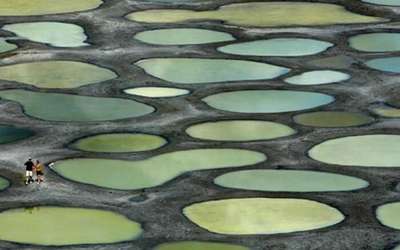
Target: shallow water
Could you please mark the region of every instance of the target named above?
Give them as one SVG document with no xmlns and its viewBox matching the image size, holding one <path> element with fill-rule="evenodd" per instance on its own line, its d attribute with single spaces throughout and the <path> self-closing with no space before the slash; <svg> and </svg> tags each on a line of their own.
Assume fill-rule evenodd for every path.
<svg viewBox="0 0 400 250">
<path fill-rule="evenodd" d="M 108 152 L 112 153 L 123 152 L 136 152 L 152 150 L 159 148 L 166 144 L 167 142 L 164 138 L 159 136 L 146 134 L 122 133 L 116 133 L 112 134 L 102 134 L 88 137 L 80 139 L 72 144 L 72 147 L 80 150 L 94 152 Z"/>
<path fill-rule="evenodd" d="M 199 149 L 179 151 L 158 155 L 144 160 L 131 161 L 121 160 L 90 158 L 69 159 L 56 162 L 54 170 L 62 176 L 71 180 L 83 183 L 92 184 L 101 187 L 117 189 L 128 190 L 148 188 L 164 184 L 176 177 L 190 171 L 245 166 L 254 164 L 265 161 L 266 157 L 264 154 L 254 151 L 235 149 L 225 149 Z"/>
<path fill-rule="evenodd" d="M 0 240 L 29 244 L 60 246 L 63 245 L 92 244 L 111 243 L 132 240 L 138 237 L 142 232 L 141 225 L 119 214 L 103 210 L 78 208 L 60 207 L 42 206 L 41 207 L 10 209 L 0 213 L 0 225 L 8 230 L 0 230 Z"/>
<path fill-rule="evenodd" d="M 367 187 L 369 183 L 361 179 L 349 176 L 331 173 L 314 171 L 288 170 L 245 170 L 232 172 L 217 177 L 214 181 L 216 184 L 224 187 L 231 188 L 249 190 L 280 192 L 318 192 L 341 191 L 348 191 L 355 190 Z"/>
<path fill-rule="evenodd" d="M 332 111 L 321 111 L 319 112 L 314 112 L 297 115 L 292 119 L 297 123 L 305 126 L 320 127 L 344 127 L 359 126 L 367 124 L 373 122 L 374 120 L 373 118 L 363 114 L 359 113 L 346 112 Z"/>
<path fill-rule="evenodd" d="M 0 144 L 10 143 L 16 141 L 22 140 L 30 137 L 34 135 L 34 132 L 28 129 L 13 127 L 15 126 L 0 125 Z"/>
<path fill-rule="evenodd" d="M 174 97 L 188 94 L 191 91 L 184 89 L 177 88 L 161 87 L 139 87 L 135 88 L 125 89 L 124 92 L 128 94 L 146 97 L 156 98 L 169 97 Z"/>
<path fill-rule="evenodd" d="M 2 53 L 14 50 L 18 48 L 17 46 L 8 42 L 4 39 L 0 39 L 0 53 Z"/>
<path fill-rule="evenodd" d="M 236 235 L 263 234 L 274 234 L 287 233 L 317 229 L 331 226 L 341 222 L 344 218 L 343 214 L 336 209 L 325 204 L 309 200 L 302 199 L 276 198 L 243 198 L 239 199 L 229 199 L 203 202 L 194 204 L 184 208 L 183 212 L 193 223 L 213 233 Z"/>
<path fill-rule="evenodd" d="M 384 57 L 386 58 L 373 59 L 366 62 L 366 65 L 371 68 L 387 72 L 396 73 L 400 73 L 400 57 Z"/>
<path fill-rule="evenodd" d="M 0 79 L 9 81 L 13 81 L 33 85 L 39 88 L 73 88 L 105 81 L 116 78 L 117 76 L 113 71 L 91 64 L 75 61 L 37 61 L 39 62 L 34 62 L 14 64 L 0 67 Z"/>
<path fill-rule="evenodd" d="M 383 52 L 400 51 L 400 33 L 370 33 L 368 34 L 362 34 L 354 36 L 349 39 L 349 43 L 350 47 L 360 51 L 367 52 Z"/>
<path fill-rule="evenodd" d="M 202 44 L 231 41 L 236 39 L 228 33 L 209 30 L 204 29 L 184 28 L 175 28 L 173 29 L 163 29 L 144 31 L 137 34 L 133 37 L 136 39 L 149 44 L 162 45 L 181 45 Z"/>
<path fill-rule="evenodd" d="M 154 250 L 249 250 L 249 248 L 242 246 L 231 244 L 212 242 L 189 241 L 181 241 L 179 242 L 173 242 L 161 244 L 154 248 Z"/>
<path fill-rule="evenodd" d="M 0 191 L 3 190 L 4 190 L 10 186 L 10 182 L 6 179 L 2 177 L 0 177 Z"/>
<path fill-rule="evenodd" d="M 86 46 L 89 44 L 84 42 L 87 38 L 87 37 L 83 28 L 77 25 L 69 23 L 53 22 L 30 22 L 26 23 L 19 23 L 4 25 L 1 29 L 12 32 L 18 36 L 27 39 L 31 41 L 48 44 L 55 47 L 75 47 Z"/>
<path fill-rule="evenodd" d="M 384 225 L 388 227 L 400 230 L 400 202 L 393 202 L 395 203 L 384 204 L 377 208 L 376 215 L 378 220 Z"/>
<path fill-rule="evenodd" d="M 375 4 L 381 5 L 396 6 L 400 6 L 400 2 L 397 0 L 362 0 L 363 2 Z"/>
<path fill-rule="evenodd" d="M 24 16 L 37 15 L 56 14 L 74 12 L 79 11 L 83 11 L 93 9 L 98 7 L 104 2 L 100 0 L 59 0 L 55 1 L 51 0 L 16 0 L 8 1 L 4 0 L 0 2 L 0 16 Z"/>
<path fill-rule="evenodd" d="M 315 92 L 289 91 L 284 90 L 246 90 L 242 91 L 223 92 L 206 97 L 202 100 L 213 108 L 231 112 L 254 113 L 273 113 L 288 112 L 309 109 L 328 104 L 334 101 L 333 97 L 328 95 Z"/>
<path fill-rule="evenodd" d="M 267 79 L 271 79 L 287 73 L 289 69 L 270 64 L 241 60 L 217 59 L 185 58 L 155 58 L 151 59 L 145 59 L 135 63 L 138 66 L 145 70 L 145 72 L 155 77 L 175 83 L 189 84 L 222 82 L 229 81 L 256 80 Z"/>
<path fill-rule="evenodd" d="M 242 55 L 267 56 L 281 56 L 294 57 L 299 56 L 312 55 L 317 54 L 328 49 L 334 45 L 328 42 L 311 39 L 295 38 L 275 38 L 277 39 L 260 40 L 240 43 L 236 43 L 220 47 L 217 49 L 221 52 L 229 54 Z"/>
<path fill-rule="evenodd" d="M 0 92 L 0 98 L 17 102 L 21 104 L 26 114 L 40 119 L 52 121 L 62 121 L 83 122 L 98 121 L 113 120 L 137 117 L 145 115 L 154 112 L 154 107 L 131 100 L 116 98 L 97 97 L 87 96 L 81 96 L 69 94 L 47 93 L 43 93 L 24 90 L 4 90 Z"/>
<path fill-rule="evenodd" d="M 361 15 L 347 11 L 343 6 L 333 4 L 317 3 L 293 2 L 255 2 L 253 3 L 242 3 L 225 5 L 215 10 L 201 11 L 195 11 L 180 9 L 157 9 L 133 12 L 126 17 L 133 21 L 149 23 L 173 23 L 191 21 L 214 20 L 218 20 L 226 22 L 230 24 L 241 26 L 274 27 L 279 26 L 308 26 L 338 24 L 363 23 L 372 23 L 386 21 L 382 18 Z"/>
<path fill-rule="evenodd" d="M 208 140 L 225 141 L 241 141 L 264 140 L 274 139 L 291 135 L 296 133 L 296 131 L 289 127 L 283 124 L 268 121 L 246 120 L 232 120 L 228 121 L 206 122 L 190 126 L 186 131 L 191 137 Z"/>
<path fill-rule="evenodd" d="M 330 164 L 334 164 L 346 166 L 378 167 L 400 167 L 400 135 L 380 134 L 370 135 L 352 136 L 328 140 L 313 147 L 309 152 L 310 157 L 318 161 Z"/>
<path fill-rule="evenodd" d="M 399 118 L 400 116 L 400 109 L 396 108 L 388 107 L 381 107 L 379 108 L 374 108 L 373 111 L 376 114 L 383 117 L 394 118 Z"/>
<path fill-rule="evenodd" d="M 327 84 L 339 82 L 347 80 L 351 77 L 347 74 L 342 72 L 330 70 L 316 70 L 314 71 L 310 71 L 294 76 L 285 79 L 285 82 L 296 85 L 312 85 Z"/>
</svg>

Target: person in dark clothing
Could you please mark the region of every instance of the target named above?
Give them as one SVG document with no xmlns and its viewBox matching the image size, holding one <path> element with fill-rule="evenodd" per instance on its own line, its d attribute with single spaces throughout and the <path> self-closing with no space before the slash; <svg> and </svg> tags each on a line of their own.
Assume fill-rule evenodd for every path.
<svg viewBox="0 0 400 250">
<path fill-rule="evenodd" d="M 32 160 L 33 159 L 28 159 L 28 161 L 24 164 L 26 168 L 26 177 L 25 184 L 28 185 L 29 183 L 33 183 L 34 182 L 33 177 L 33 172 L 34 164 Z"/>
</svg>

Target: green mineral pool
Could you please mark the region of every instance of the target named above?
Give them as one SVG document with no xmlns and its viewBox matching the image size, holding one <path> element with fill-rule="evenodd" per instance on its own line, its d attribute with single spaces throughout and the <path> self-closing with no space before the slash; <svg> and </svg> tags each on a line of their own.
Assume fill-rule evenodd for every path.
<svg viewBox="0 0 400 250">
<path fill-rule="evenodd" d="M 79 11 L 84 11 L 94 9 L 100 6 L 104 2 L 100 0 L 57 0 L 58 1 L 50 0 L 11 0 L 13 1 L 2 0 L 0 3 L 0 16 L 27 16 L 40 15 L 57 14 L 74 12 Z"/>
<path fill-rule="evenodd" d="M 206 122 L 190 126 L 186 131 L 186 133 L 195 138 L 208 140 L 225 141 L 242 141 L 265 140 L 274 139 L 295 134 L 297 132 L 286 125 L 274 122 L 254 120 L 233 120 L 229 121 Z"/>
<path fill-rule="evenodd" d="M 133 133 L 115 133 L 111 134 L 102 134 L 91 136 L 84 138 L 78 140 L 72 144 L 73 148 L 85 151 L 96 152 L 122 153 L 123 152 L 136 152 L 152 150 L 157 149 L 165 145 L 167 142 L 163 137 L 154 135 L 147 134 Z"/>
<path fill-rule="evenodd" d="M 318 161 L 330 164 L 334 164 L 346 166 L 377 167 L 400 167 L 400 135 L 382 134 L 369 135 L 351 136 L 328 140 L 313 147 L 309 152 L 310 157 Z"/>
<path fill-rule="evenodd" d="M 174 23 L 191 21 L 214 20 L 218 20 L 239 26 L 273 27 L 290 26 L 308 26 L 359 23 L 373 23 L 387 21 L 383 18 L 362 15 L 350 12 L 340 5 L 322 3 L 290 2 L 252 2 L 250 3 L 237 3 L 225 5 L 214 10 L 196 11 L 181 9 L 158 9 L 139 11 L 127 15 L 127 18 L 132 21 L 150 23 Z"/>
<path fill-rule="evenodd" d="M 185 89 L 176 88 L 164 87 L 139 87 L 135 88 L 125 89 L 124 92 L 128 94 L 146 97 L 154 98 L 173 97 L 185 95 L 190 93 L 190 91 Z"/>
<path fill-rule="evenodd" d="M 3 144 L 12 142 L 17 141 L 28 138 L 34 135 L 34 132 L 31 130 L 22 128 L 18 128 L 13 126 L 5 125 L 0 125 L 0 144 Z"/>
<path fill-rule="evenodd" d="M 149 44 L 162 45 L 180 45 L 203 44 L 221 42 L 231 41 L 236 39 L 230 34 L 223 32 L 208 30 L 204 29 L 186 28 L 175 28 L 173 29 L 162 29 L 146 31 L 141 32 L 135 35 L 134 38 L 141 41 Z"/>
<path fill-rule="evenodd" d="M 367 52 L 389 52 L 400 51 L 400 33 L 394 33 L 384 32 L 382 33 L 376 33 L 362 34 L 354 36 L 349 39 L 349 43 L 350 47 L 360 51 Z"/>
<path fill-rule="evenodd" d="M 284 90 L 244 90 L 240 91 L 224 92 L 212 95 L 202 99 L 205 103 L 214 108 L 225 111 L 248 113 L 275 113 L 296 111 L 309 109 L 329 104 L 335 100 L 332 96 L 315 92 L 292 91 Z"/>
<path fill-rule="evenodd" d="M 75 61 L 41 61 L 39 62 L 34 62 L 15 64 L 0 67 L 0 79 L 3 80 L 19 82 L 32 85 L 41 88 L 73 88 L 85 85 L 97 83 L 113 79 L 118 76 L 111 70 L 91 64 Z"/>
<path fill-rule="evenodd" d="M 14 33 L 18 36 L 25 39 L 36 42 L 49 44 L 55 47 L 74 47 L 87 46 L 88 44 L 84 42 L 87 38 L 87 37 L 83 28 L 77 25 L 69 23 L 55 22 L 29 22 L 25 23 L 20 23 L 4 25 L 2 29 Z"/>
<path fill-rule="evenodd" d="M 187 84 L 208 83 L 232 81 L 272 79 L 289 72 L 288 68 L 277 66 L 271 64 L 242 60 L 216 59 L 188 58 L 153 58 L 138 61 L 134 64 L 145 70 L 146 73 L 161 79 L 175 83 Z"/>
<path fill-rule="evenodd" d="M 295 38 L 277 38 L 273 39 L 252 41 L 250 42 L 237 43 L 224 46 L 218 48 L 219 51 L 229 54 L 242 55 L 267 56 L 279 56 L 294 57 L 299 56 L 312 55 L 317 54 L 328 49 L 334 45 L 328 42 L 311 39 Z"/>
<path fill-rule="evenodd" d="M 29 244 L 58 246 L 67 245 L 90 244 L 98 244 L 113 243 L 133 240 L 140 236 L 142 232 L 141 226 L 138 222 L 133 221 L 122 215 L 112 212 L 104 210 L 65 207 L 40 206 L 29 208 L 21 208 L 6 210 L 0 213 L 0 224 L 3 228 L 0 231 L 0 240 Z"/>
<path fill-rule="evenodd" d="M 400 202 L 393 202 L 395 203 L 391 203 L 383 205 L 377 208 L 376 213 L 377 219 L 384 225 L 391 228 L 395 229 L 400 230 Z"/>
<path fill-rule="evenodd" d="M 193 204 L 183 209 L 184 215 L 195 224 L 211 232 L 215 233 L 233 235 L 273 234 L 290 233 L 318 229 L 328 227 L 336 224 L 340 222 L 345 218 L 341 212 L 332 207 L 322 203 L 310 200 L 302 199 L 280 198 L 239 198 L 237 199 L 230 199 L 209 201 Z"/>
<path fill-rule="evenodd" d="M 400 57 L 383 57 L 385 58 L 373 59 L 366 62 L 366 65 L 371 68 L 382 71 L 394 73 L 400 73 Z"/>
<path fill-rule="evenodd" d="M 394 6 L 400 6 L 400 2 L 397 0 L 363 0 L 363 2 L 375 4 L 379 5 Z"/>
<path fill-rule="evenodd" d="M 376 114 L 383 117 L 394 118 L 400 118 L 400 109 L 387 106 L 383 106 L 383 107 L 374 108 L 373 111 Z"/>
<path fill-rule="evenodd" d="M 216 184 L 223 187 L 239 189 L 275 192 L 319 192 L 342 191 L 348 191 L 360 189 L 367 187 L 369 183 L 361 179 L 349 176 L 338 174 L 314 171 L 292 170 L 266 170 L 247 170 L 232 172 L 217 177 L 214 181 Z"/>
<path fill-rule="evenodd" d="M 154 250 L 251 250 L 248 248 L 243 246 L 231 244 L 223 243 L 212 242 L 190 241 L 182 241 L 178 242 L 173 242 L 161 244 L 155 247 Z"/>
<path fill-rule="evenodd" d="M 53 121 L 80 122 L 100 121 L 121 119 L 137 117 L 152 113 L 155 109 L 151 106 L 131 100 L 115 98 L 84 96 L 69 94 L 36 92 L 24 90 L 4 90 L 0 92 L 0 98 L 7 100 L 18 102 L 23 108 L 25 113 L 30 116 L 45 120 Z"/>
<path fill-rule="evenodd" d="M 2 177 L 0 177 L 0 191 L 5 189 L 9 187 L 10 186 L 10 182 L 6 179 Z"/>
<path fill-rule="evenodd" d="M 238 149 L 193 149 L 191 150 L 177 151 L 163 154 L 142 160 L 131 161 L 95 158 L 87 158 L 67 159 L 56 162 L 53 168 L 57 173 L 66 178 L 75 181 L 101 187 L 125 190 L 130 190 L 148 188 L 161 185 L 173 179 L 178 176 L 190 171 L 224 168 L 237 167 L 251 165 L 265 161 L 266 157 L 264 154 L 254 151 Z"/>
<path fill-rule="evenodd" d="M 285 82 L 296 85 L 313 85 L 326 84 L 335 83 L 343 81 L 350 79 L 350 75 L 339 71 L 329 70 L 317 70 L 313 71 L 305 72 L 304 73 L 285 79 Z"/>
<path fill-rule="evenodd" d="M 0 53 L 2 53 L 14 50 L 18 48 L 16 45 L 12 44 L 5 40 L 6 39 L 1 38 L 0 41 Z"/>
<path fill-rule="evenodd" d="M 331 128 L 338 127 L 342 127 L 361 126 L 372 122 L 375 120 L 371 117 L 360 113 L 349 112 L 333 111 L 322 111 L 318 112 L 314 112 L 297 115 L 292 119 L 298 124 L 306 126 Z"/>
</svg>

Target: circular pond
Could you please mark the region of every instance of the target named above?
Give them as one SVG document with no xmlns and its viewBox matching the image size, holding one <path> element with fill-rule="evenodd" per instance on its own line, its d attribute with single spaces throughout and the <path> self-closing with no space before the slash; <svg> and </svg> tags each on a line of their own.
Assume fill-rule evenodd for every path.
<svg viewBox="0 0 400 250">
<path fill-rule="evenodd" d="M 63 177 L 79 182 L 95 185 L 101 187 L 125 190 L 130 190 L 148 188 L 163 184 L 178 176 L 191 171 L 244 166 L 251 165 L 265 161 L 267 157 L 263 154 L 255 151 L 236 149 L 193 149 L 162 154 L 142 160 L 131 161 L 95 158 L 83 158 L 62 160 L 55 163 L 54 170 Z M 112 169 L 112 173 L 110 176 L 110 169 Z"/>
<path fill-rule="evenodd" d="M 226 111 L 248 113 L 275 113 L 296 111 L 309 109 L 329 104 L 335 100 L 332 96 L 315 92 L 292 91 L 284 90 L 244 90 L 240 91 L 224 92 L 212 95 L 202 99 L 205 103 L 214 108 Z"/>
<path fill-rule="evenodd" d="M 280 1 L 276 2 L 261 2 L 237 3 L 225 5 L 213 10 L 196 11 L 181 9 L 156 9 L 133 12 L 126 16 L 130 20 L 138 22 L 155 23 L 172 23 L 192 21 L 215 20 L 219 20 L 231 24 L 241 26 L 271 27 L 294 26 L 309 26 L 338 24 L 369 23 L 382 22 L 388 20 L 383 18 L 362 15 L 350 12 L 340 5 L 310 2 L 287 2 Z"/>
<path fill-rule="evenodd" d="M 58 1 L 50 0 L 22 0 L 4 1 L 4 0 L 0 2 L 0 16 L 25 16 L 40 15 L 57 14 L 88 10 L 97 8 L 104 2 L 100 0 L 57 0 Z"/>
<path fill-rule="evenodd" d="M 400 167 L 400 135 L 380 134 L 376 134 L 374 135 L 366 135 L 343 137 L 326 141 L 313 147 L 309 152 L 310 157 L 318 161 L 330 164 L 334 164 L 348 166 L 379 167 Z"/>
<path fill-rule="evenodd" d="M 307 72 L 285 79 L 285 82 L 296 85 L 312 85 L 327 84 L 339 82 L 347 80 L 351 77 L 347 74 L 342 72 L 330 70 L 317 70 L 315 71 L 311 71 Z"/>
<path fill-rule="evenodd" d="M 0 125 L 0 144 L 4 144 L 28 138 L 34 135 L 34 133 L 32 130 L 21 128 L 13 127 L 15 126 Z"/>
<path fill-rule="evenodd" d="M 111 153 L 128 152 L 135 152 L 146 151 L 156 149 L 161 147 L 168 142 L 162 137 L 154 135 L 145 134 L 123 133 L 115 133 L 113 134 L 102 134 L 88 137 L 80 139 L 71 145 L 72 147 L 80 150 L 94 152 L 107 152 Z"/>
<path fill-rule="evenodd" d="M 0 53 L 2 53 L 6 52 L 11 51 L 18 48 L 17 46 L 8 42 L 4 39 L 0 39 Z"/>
<path fill-rule="evenodd" d="M 55 47 L 77 47 L 89 45 L 83 41 L 85 41 L 87 37 L 83 28 L 77 25 L 68 23 L 54 22 L 29 22 L 25 23 L 20 23 L 4 25 L 2 29 L 15 33 L 17 36 L 36 42 L 49 44 Z"/>
<path fill-rule="evenodd" d="M 366 62 L 366 65 L 371 68 L 387 72 L 396 73 L 400 73 L 400 57 L 384 57 L 386 58 L 373 59 Z"/>
<path fill-rule="evenodd" d="M 149 44 L 164 45 L 181 45 L 202 44 L 220 42 L 231 41 L 236 39 L 228 33 L 209 30 L 202 29 L 188 28 L 174 28 L 172 29 L 162 29 L 146 31 L 141 32 L 135 35 L 134 38 L 141 41 Z"/>
<path fill-rule="evenodd" d="M 94 65 L 76 61 L 42 61 L 40 62 L 35 62 L 15 64 L 0 67 L 0 79 L 9 81 L 13 81 L 33 85 L 40 88 L 73 88 L 113 79 L 118 76 L 113 71 Z"/>
<path fill-rule="evenodd" d="M 350 47 L 360 51 L 367 52 L 385 52 L 400 51 L 400 33 L 393 33 L 383 32 L 381 33 L 376 33 L 362 34 L 354 36 L 349 39 L 349 43 Z"/>
<path fill-rule="evenodd" d="M 247 42 L 239 43 L 223 46 L 218 48 L 219 51 L 229 54 L 242 55 L 267 56 L 286 56 L 290 57 L 297 56 L 301 56 L 317 54 L 328 49 L 334 45 L 331 43 L 312 39 L 292 38 L 278 38 L 274 39 L 262 40 Z"/>
<path fill-rule="evenodd" d="M 223 243 L 210 242 L 192 241 L 182 241 L 178 242 L 173 242 L 161 244 L 154 248 L 154 250 L 249 250 L 249 248 L 243 246 L 231 244 Z"/>
<path fill-rule="evenodd" d="M 146 73 L 161 79 L 175 83 L 189 84 L 221 82 L 230 81 L 256 80 L 267 79 L 271 79 L 287 73 L 290 69 L 269 64 L 242 60 L 216 59 L 186 58 L 155 58 L 151 59 L 145 59 L 137 62 L 134 64 L 145 70 Z"/>
<path fill-rule="evenodd" d="M 383 205 L 377 208 L 376 213 L 377 219 L 384 225 L 388 227 L 400 230 L 400 202 L 393 202 L 395 203 L 391 203 Z"/>
<path fill-rule="evenodd" d="M 199 226 L 213 233 L 236 235 L 263 234 L 273 234 L 288 233 L 318 229 L 328 227 L 336 224 L 342 221 L 344 217 L 341 212 L 336 209 L 325 204 L 314 201 L 302 199 L 278 198 L 241 198 L 237 199 L 230 199 L 210 201 L 198 203 L 186 207 L 183 211 L 187 218 Z"/>
<path fill-rule="evenodd" d="M 190 126 L 186 131 L 186 133 L 195 138 L 208 140 L 225 141 L 242 141 L 265 140 L 288 136 L 296 133 L 296 131 L 285 125 L 278 123 L 266 121 L 248 120 L 233 120 L 229 121 L 207 122 Z"/>
<path fill-rule="evenodd" d="M 373 122 L 374 120 L 373 118 L 363 114 L 359 113 L 346 112 L 334 111 L 322 111 L 320 112 L 315 112 L 302 114 L 294 116 L 293 120 L 297 123 L 305 126 L 334 128 L 335 127 L 344 127 L 359 126 L 367 124 Z"/>
<path fill-rule="evenodd" d="M 290 170 L 246 170 L 242 171 L 231 172 L 218 177 L 213 181 L 218 185 L 230 188 L 249 190 L 281 192 L 318 192 L 341 191 L 347 191 L 361 189 L 367 187 L 370 183 L 358 178 L 337 174 L 314 171 Z"/>
<path fill-rule="evenodd" d="M 95 97 L 87 96 L 81 96 L 69 94 L 47 93 L 22 90 L 4 90 L 0 92 L 0 98 L 17 102 L 21 104 L 26 114 L 40 119 L 52 121 L 88 122 L 93 121 L 99 121 L 123 119 L 142 116 L 153 112 L 154 108 L 148 105 L 140 103 L 135 101 L 118 98 Z"/>
<path fill-rule="evenodd" d="M 400 2 L 397 0 L 362 0 L 363 2 L 375 4 L 379 5 L 396 6 L 400 6 Z"/>
<path fill-rule="evenodd" d="M 177 88 L 161 87 L 139 87 L 135 88 L 125 89 L 124 92 L 128 94 L 146 97 L 156 98 L 169 97 L 174 97 L 188 94 L 191 91 L 184 89 Z"/>
<path fill-rule="evenodd" d="M 41 206 L 40 207 L 11 209 L 0 213 L 0 225 L 8 230 L 0 230 L 0 240 L 29 244 L 58 246 L 65 245 L 90 244 L 98 244 L 111 243 L 132 240 L 138 237 L 142 232 L 141 225 L 133 221 L 122 215 L 108 211 L 92 209 L 61 207 Z"/>
</svg>

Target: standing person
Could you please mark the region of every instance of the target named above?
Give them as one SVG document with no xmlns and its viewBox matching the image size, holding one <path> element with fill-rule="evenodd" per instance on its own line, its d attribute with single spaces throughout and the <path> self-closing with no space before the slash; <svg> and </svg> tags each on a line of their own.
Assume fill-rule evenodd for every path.
<svg viewBox="0 0 400 250">
<path fill-rule="evenodd" d="M 35 165 L 36 175 L 36 180 L 38 183 L 39 184 L 44 181 L 43 165 L 41 164 L 39 160 L 37 160 Z"/>
<path fill-rule="evenodd" d="M 33 163 L 31 158 L 29 158 L 27 162 L 24 163 L 26 164 L 24 164 L 26 168 L 26 179 L 25 184 L 27 185 L 32 182 L 34 182 L 33 177 L 33 173 L 34 163 Z"/>
</svg>

